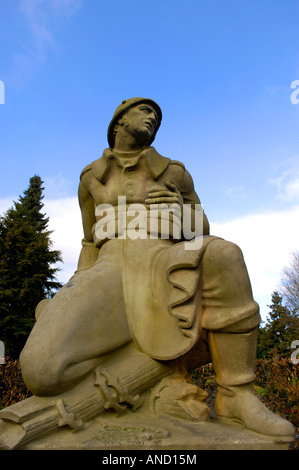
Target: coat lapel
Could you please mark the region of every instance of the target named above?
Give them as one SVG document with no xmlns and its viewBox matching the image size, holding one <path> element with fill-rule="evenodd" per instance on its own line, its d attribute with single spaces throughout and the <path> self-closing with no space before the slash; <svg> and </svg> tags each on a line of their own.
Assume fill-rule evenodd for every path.
<svg viewBox="0 0 299 470">
<path fill-rule="evenodd" d="M 142 152 L 141 152 L 140 156 L 144 156 L 148 167 L 155 180 L 167 169 L 171 160 L 168 158 L 162 156 L 156 151 L 154 147 L 148 147 Z M 111 149 L 105 149 L 103 153 L 102 157 L 94 161 L 91 165 L 91 169 L 93 174 L 100 182 L 104 183 L 107 174 L 109 170 L 110 163 L 110 159 L 114 157 Z"/>
</svg>

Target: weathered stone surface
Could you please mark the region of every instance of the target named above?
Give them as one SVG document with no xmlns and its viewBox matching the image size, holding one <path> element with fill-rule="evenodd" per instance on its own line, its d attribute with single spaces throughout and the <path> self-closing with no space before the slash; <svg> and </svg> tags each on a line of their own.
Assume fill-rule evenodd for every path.
<svg viewBox="0 0 299 470">
<path fill-rule="evenodd" d="M 108 412 L 87 424 L 86 429 L 78 432 L 64 429 L 47 437 L 25 445 L 23 449 L 39 450 L 43 449 L 50 450 L 60 449 L 73 450 L 195 450 L 288 450 L 290 442 L 282 443 L 277 439 L 251 432 L 238 425 L 231 425 L 219 423 L 214 418 L 207 422 L 195 423 L 168 417 L 156 419 L 149 415 L 144 415 L 137 412 L 118 417 L 113 413 Z"/>
<path fill-rule="evenodd" d="M 210 234 L 209 223 L 195 191 L 192 178 L 182 163 L 162 156 L 151 146 L 162 119 L 161 109 L 152 99 L 133 98 L 123 101 L 114 114 L 108 129 L 109 147 L 101 157 L 85 167 L 80 176 L 79 195 L 84 235 L 76 273 L 51 300 L 43 301 L 36 308 L 36 323 L 21 354 L 20 361 L 24 380 L 34 397 L 0 411 L 0 446 L 9 449 L 89 449 L 259 449 L 286 448 L 296 435 L 293 426 L 267 409 L 253 393 L 257 330 L 260 321 L 259 308 L 253 297 L 250 281 L 243 255 L 238 245 Z M 205 392 L 191 383 L 188 371 L 212 361 L 218 386 L 214 409 L 222 421 L 211 419 Z M 241 422 L 242 426 L 227 425 L 224 420 Z"/>
</svg>

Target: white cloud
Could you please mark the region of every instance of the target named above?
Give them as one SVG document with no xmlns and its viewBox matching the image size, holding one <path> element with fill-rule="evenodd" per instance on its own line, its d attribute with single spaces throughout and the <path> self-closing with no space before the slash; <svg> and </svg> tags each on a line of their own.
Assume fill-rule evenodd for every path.
<svg viewBox="0 0 299 470">
<path fill-rule="evenodd" d="M 33 22 L 37 20 L 45 19 L 45 15 L 48 14 L 56 16 L 59 15 L 69 16 L 74 14 L 82 5 L 82 0 L 20 0 L 19 2 L 20 10 Z"/>
<path fill-rule="evenodd" d="M 236 200 L 236 199 L 240 200 L 245 199 L 247 195 L 246 189 L 242 184 L 238 185 L 228 188 L 224 191 L 227 196 L 232 199 Z"/>
<path fill-rule="evenodd" d="M 78 9 L 80 9 L 82 5 L 82 1 L 80 0 L 45 0 L 45 1 L 49 6 L 53 13 L 57 15 L 65 15 L 70 16 L 76 13 Z"/>
<path fill-rule="evenodd" d="M 0 199 L 0 215 L 3 216 L 6 211 L 11 207 L 12 207 L 14 199 L 15 200 L 17 200 L 17 198 L 9 197 L 7 198 Z"/>
<path fill-rule="evenodd" d="M 268 310 L 267 305 L 271 303 L 271 294 L 278 286 L 282 273 L 282 269 L 290 264 L 290 256 L 292 252 L 298 250 L 299 241 L 299 204 L 287 210 L 270 212 L 258 214 L 253 214 L 221 224 L 211 223 L 211 232 L 216 235 L 220 236 L 239 245 L 243 252 L 252 285 L 254 297 L 260 305 L 262 317 L 265 321 Z"/>
<path fill-rule="evenodd" d="M 284 194 L 281 196 L 288 201 L 299 200 L 299 175 L 296 176 L 296 177 L 287 182 L 286 186 L 285 187 Z"/>
<path fill-rule="evenodd" d="M 47 46 L 52 46 L 53 48 L 54 43 L 52 35 L 48 28 L 47 23 L 47 19 L 45 13 L 44 6 L 44 2 L 41 0 L 20 0 L 20 10 L 25 16 L 29 25 L 34 42 L 34 46 L 39 53 Z"/>
<path fill-rule="evenodd" d="M 66 198 L 73 193 L 73 182 L 69 179 L 64 176 L 62 172 L 60 172 L 54 176 L 48 177 L 43 177 L 45 191 L 44 194 L 46 199 L 53 199 L 51 200 Z"/>
<path fill-rule="evenodd" d="M 270 180 L 270 183 L 274 184 L 277 188 L 278 192 L 278 199 L 289 202 L 295 202 L 299 201 L 299 170 L 291 169 L 286 171 L 280 176 L 276 178 Z"/>
<path fill-rule="evenodd" d="M 20 0 L 19 7 L 20 5 L 20 10 L 24 15 L 29 25 L 35 46 L 39 51 L 48 46 L 54 47 L 55 43 L 51 32 L 49 24 L 51 19 L 59 17 L 65 17 L 72 16 L 81 6 L 81 0 Z"/>
<path fill-rule="evenodd" d="M 81 248 L 81 241 L 83 237 L 83 233 L 80 210 L 77 197 L 71 197 L 73 198 L 51 199 L 45 200 L 44 211 L 49 218 L 49 222 L 48 229 L 53 231 L 51 238 L 53 242 L 53 249 L 61 250 L 64 264 L 61 267 L 61 271 L 57 276 L 60 281 L 66 283 L 73 274 L 77 267 L 77 263 Z"/>
<path fill-rule="evenodd" d="M 51 28 L 51 21 L 72 16 L 81 6 L 81 0 L 19 0 L 19 8 L 25 19 L 29 28 L 29 35 L 23 42 L 23 50 L 15 53 L 12 57 L 12 71 L 10 81 L 14 86 L 19 88 L 23 87 L 27 80 L 32 79 L 37 72 L 46 60 L 48 51 L 50 49 L 54 50 L 58 47 L 55 41 Z"/>
</svg>

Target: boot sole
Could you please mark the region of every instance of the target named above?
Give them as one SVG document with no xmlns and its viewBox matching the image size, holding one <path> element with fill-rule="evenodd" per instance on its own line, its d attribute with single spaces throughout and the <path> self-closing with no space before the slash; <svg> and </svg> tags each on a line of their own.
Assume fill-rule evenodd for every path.
<svg viewBox="0 0 299 470">
<path fill-rule="evenodd" d="M 265 438 L 273 440 L 273 442 L 278 443 L 290 443 L 295 441 L 295 435 L 283 435 L 285 436 L 277 435 L 272 435 L 261 433 L 258 432 L 245 426 L 242 421 L 237 418 L 231 418 L 218 416 L 216 421 L 223 424 L 240 426 L 240 427 L 257 435 L 265 437 Z"/>
</svg>

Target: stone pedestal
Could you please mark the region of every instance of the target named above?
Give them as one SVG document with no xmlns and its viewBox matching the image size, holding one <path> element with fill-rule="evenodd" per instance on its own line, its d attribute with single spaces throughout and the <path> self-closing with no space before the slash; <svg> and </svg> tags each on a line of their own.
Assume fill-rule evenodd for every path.
<svg viewBox="0 0 299 470">
<path fill-rule="evenodd" d="M 268 436 L 263 436 L 247 430 L 240 425 L 220 422 L 213 413 L 209 421 L 199 423 L 166 417 L 155 418 L 142 412 L 127 413 L 119 417 L 115 412 L 106 412 L 90 422 L 86 422 L 84 428 L 78 431 L 72 430 L 67 427 L 59 429 L 51 434 L 39 438 L 20 447 L 24 450 L 100 450 L 104 451 L 137 450 L 159 451 L 164 450 L 181 450 L 185 451 L 196 450 L 287 450 L 291 442 L 280 442 L 276 439 Z"/>
</svg>

